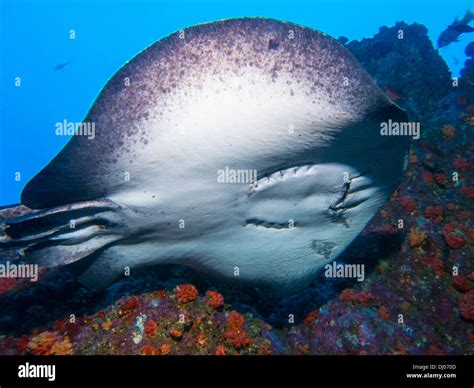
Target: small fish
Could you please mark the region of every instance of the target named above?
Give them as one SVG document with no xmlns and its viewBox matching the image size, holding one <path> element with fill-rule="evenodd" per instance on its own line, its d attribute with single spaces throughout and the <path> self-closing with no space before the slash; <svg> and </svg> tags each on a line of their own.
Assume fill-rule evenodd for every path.
<svg viewBox="0 0 474 388">
<path fill-rule="evenodd" d="M 445 47 L 454 42 L 458 42 L 460 36 L 464 33 L 469 33 L 474 31 L 474 28 L 468 24 L 474 19 L 474 11 L 468 10 L 465 15 L 462 19 L 456 18 L 453 23 L 446 28 L 440 35 L 437 43 L 439 48 Z"/>
<path fill-rule="evenodd" d="M 61 64 L 56 65 L 54 68 L 55 71 L 64 69 L 65 67 L 71 63 L 70 59 L 69 61 L 66 62 Z"/>
</svg>

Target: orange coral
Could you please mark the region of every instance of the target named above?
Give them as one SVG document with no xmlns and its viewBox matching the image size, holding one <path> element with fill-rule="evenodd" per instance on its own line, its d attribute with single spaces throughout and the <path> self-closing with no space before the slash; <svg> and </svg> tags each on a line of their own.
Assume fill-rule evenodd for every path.
<svg viewBox="0 0 474 388">
<path fill-rule="evenodd" d="M 195 338 L 194 343 L 196 348 L 199 349 L 203 349 L 207 347 L 208 341 L 206 335 L 202 330 Z"/>
<path fill-rule="evenodd" d="M 71 338 L 73 338 L 81 326 L 75 322 L 71 322 L 69 318 L 70 317 L 66 318 L 60 319 L 54 322 L 54 331 L 55 331 L 64 335 L 66 334 Z"/>
<path fill-rule="evenodd" d="M 472 199 L 474 199 L 474 187 L 470 186 L 472 187 L 465 187 L 461 190 L 461 194 L 466 197 Z"/>
<path fill-rule="evenodd" d="M 447 182 L 446 175 L 442 173 L 435 173 L 434 176 L 434 178 L 436 182 L 439 186 L 445 186 Z"/>
<path fill-rule="evenodd" d="M 206 292 L 206 296 L 208 297 L 208 304 L 211 308 L 216 309 L 224 305 L 224 297 L 219 293 L 218 292 L 210 290 Z"/>
<path fill-rule="evenodd" d="M 474 228 L 468 227 L 468 235 L 470 239 L 474 239 Z"/>
<path fill-rule="evenodd" d="M 142 347 L 141 352 L 142 355 L 159 355 L 161 351 L 151 344 L 147 343 L 149 344 L 146 344 Z"/>
<path fill-rule="evenodd" d="M 447 139 L 452 139 L 455 135 L 456 130 L 454 126 L 449 124 L 447 124 L 442 127 L 442 133 L 444 138 Z"/>
<path fill-rule="evenodd" d="M 238 331 L 243 329 L 243 327 L 245 320 L 243 316 L 236 311 L 234 309 L 229 315 L 227 319 L 227 325 L 228 329 L 235 331 Z"/>
<path fill-rule="evenodd" d="M 120 308 L 121 312 L 126 313 L 127 313 L 135 309 L 138 305 L 138 301 L 136 297 L 128 297 L 121 303 Z"/>
<path fill-rule="evenodd" d="M 168 331 L 172 337 L 176 339 L 180 339 L 183 335 L 183 331 L 178 329 L 172 329 Z"/>
<path fill-rule="evenodd" d="M 304 322 L 306 324 L 310 324 L 315 321 L 320 317 L 320 315 L 319 311 L 315 310 L 313 311 L 312 311 L 305 317 Z"/>
<path fill-rule="evenodd" d="M 432 185 L 434 182 L 434 177 L 432 173 L 430 172 L 423 172 L 422 175 L 422 179 L 424 183 L 428 185 Z"/>
<path fill-rule="evenodd" d="M 236 349 L 250 345 L 252 341 L 250 339 L 247 335 L 244 329 L 244 323 L 245 321 L 243 316 L 234 310 L 228 315 L 226 323 L 226 327 L 227 329 L 223 336 L 226 340 L 232 344 Z"/>
<path fill-rule="evenodd" d="M 361 303 L 367 303 L 371 302 L 374 298 L 372 294 L 370 292 L 366 291 L 360 291 L 358 295 L 358 301 Z"/>
<path fill-rule="evenodd" d="M 373 300 L 373 296 L 370 292 L 366 291 L 363 291 L 357 292 L 353 289 L 346 289 L 341 292 L 340 297 L 341 300 L 351 302 L 356 302 L 365 304 L 368 303 Z"/>
<path fill-rule="evenodd" d="M 158 298 L 160 298 L 167 297 L 168 295 L 168 294 L 166 290 L 158 290 L 151 294 L 154 296 Z"/>
<path fill-rule="evenodd" d="M 218 345 L 215 350 L 214 355 L 215 355 L 219 356 L 226 355 L 226 350 L 224 346 L 225 345 Z"/>
<path fill-rule="evenodd" d="M 193 285 L 189 284 L 182 284 L 184 285 L 179 285 L 176 289 L 176 295 L 178 302 L 183 303 L 187 303 L 196 300 L 198 296 L 198 291 Z"/>
<path fill-rule="evenodd" d="M 436 223 L 438 224 L 442 222 L 444 211 L 443 207 L 439 206 L 435 206 L 437 207 L 428 207 L 426 208 L 424 213 L 425 217 L 432 220 Z"/>
<path fill-rule="evenodd" d="M 440 259 L 436 257 L 431 257 L 433 258 L 426 258 L 425 260 L 428 265 L 432 268 L 436 275 L 441 276 L 444 274 L 443 264 L 441 260 Z"/>
<path fill-rule="evenodd" d="M 352 289 L 344 289 L 341 293 L 339 297 L 341 300 L 346 301 L 351 301 L 355 300 L 356 294 L 356 292 Z"/>
<path fill-rule="evenodd" d="M 112 321 L 109 319 L 103 323 L 102 324 L 102 329 L 104 329 L 106 331 L 110 330 L 110 329 L 112 326 Z"/>
<path fill-rule="evenodd" d="M 457 276 L 453 276 L 452 279 L 453 285 L 457 290 L 461 292 L 465 292 L 471 290 L 472 288 L 471 284 L 468 277 L 463 275 L 459 275 Z"/>
<path fill-rule="evenodd" d="M 450 203 L 449 202 L 446 206 L 448 210 L 453 211 L 458 210 L 459 208 L 456 204 Z"/>
<path fill-rule="evenodd" d="M 146 324 L 145 329 L 145 334 L 150 337 L 155 337 L 157 331 L 158 325 L 155 320 L 151 320 Z"/>
<path fill-rule="evenodd" d="M 411 305 L 408 301 L 404 301 L 400 306 L 402 310 L 407 311 L 410 309 Z"/>
<path fill-rule="evenodd" d="M 55 342 L 51 349 L 51 354 L 58 355 L 72 355 L 73 353 L 73 348 L 71 343 L 70 342 L 68 337 L 66 337 L 61 341 Z"/>
<path fill-rule="evenodd" d="M 423 244 L 426 239 L 426 234 L 422 231 L 418 229 L 411 229 L 409 233 L 408 238 L 409 245 L 413 248 L 419 247 Z"/>
<path fill-rule="evenodd" d="M 462 248 L 465 244 L 465 240 L 461 234 L 460 230 L 453 224 L 448 224 L 444 226 L 442 230 L 442 234 L 444 238 L 447 245 L 452 249 L 458 249 Z"/>
<path fill-rule="evenodd" d="M 411 197 L 407 195 L 400 198 L 400 204 L 405 211 L 409 213 L 413 212 L 415 210 L 416 206 L 415 202 L 412 197 Z"/>
<path fill-rule="evenodd" d="M 378 313 L 381 318 L 385 320 L 389 320 L 390 316 L 389 310 L 384 306 L 380 306 Z"/>
<path fill-rule="evenodd" d="M 171 346 L 170 345 L 165 343 L 166 344 L 163 344 L 160 348 L 161 354 L 166 355 L 170 354 L 171 350 Z"/>
<path fill-rule="evenodd" d="M 474 290 L 472 290 L 463 295 L 463 296 L 460 303 L 460 310 L 461 316 L 465 319 L 470 320 L 474 320 Z"/>
<path fill-rule="evenodd" d="M 262 345 L 257 353 L 260 355 L 265 356 L 272 355 L 272 351 L 269 343 L 267 342 L 263 344 Z M 307 344 L 306 347 L 308 347 L 308 351 L 309 351 L 309 347 Z M 306 345 L 302 345 L 303 348 Z M 302 351 L 304 353 L 308 353 L 303 351 Z"/>
<path fill-rule="evenodd" d="M 458 172 L 464 172 L 469 170 L 471 166 L 471 164 L 468 160 L 464 158 L 459 157 L 455 159 L 453 163 L 454 166 Z"/>
<path fill-rule="evenodd" d="M 48 355 L 52 354 L 51 351 L 56 342 L 60 341 L 61 337 L 55 332 L 45 331 L 34 337 L 30 341 L 28 345 L 28 349 L 35 355 Z"/>
<path fill-rule="evenodd" d="M 17 344 L 17 347 L 19 351 L 23 353 L 24 352 L 27 350 L 29 342 L 29 340 L 28 336 L 21 336 Z"/>
</svg>

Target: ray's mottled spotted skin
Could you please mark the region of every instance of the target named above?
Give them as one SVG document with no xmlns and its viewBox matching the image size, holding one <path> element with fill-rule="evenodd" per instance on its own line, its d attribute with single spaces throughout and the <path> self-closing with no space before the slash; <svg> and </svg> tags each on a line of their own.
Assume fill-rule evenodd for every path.
<svg viewBox="0 0 474 388">
<path fill-rule="evenodd" d="M 149 47 L 123 67 L 106 86 L 87 119 L 97 121 L 102 119 L 115 124 L 110 142 L 116 144 L 117 138 L 138 137 L 143 141 L 147 135 L 143 129 L 130 124 L 148 119 L 148 110 L 158 105 L 163 108 L 159 115 L 174 106 L 169 97 L 178 90 L 184 90 L 183 95 L 191 96 L 193 91 L 200 90 L 210 74 L 220 80 L 223 90 L 230 75 L 241 77 L 251 73 L 255 79 L 265 79 L 269 82 L 286 82 L 289 95 L 295 94 L 295 90 L 301 90 L 316 103 L 321 94 L 326 95 L 330 104 L 342 106 L 355 115 L 360 115 L 366 109 L 374 107 L 374 98 L 379 98 L 385 103 L 385 98 L 376 88 L 373 82 L 350 53 L 331 38 L 320 32 L 293 24 L 269 19 L 248 18 L 244 19 L 232 19 L 214 23 L 198 25 L 173 34 Z M 124 88 L 123 79 L 130 77 L 131 85 Z M 347 88 L 338 88 L 334 86 L 348 81 Z M 127 111 L 122 110 L 123 106 L 127 106 Z M 293 38 L 288 36 L 293 30 Z"/>
<path fill-rule="evenodd" d="M 162 116 L 171 116 L 178 106 L 185 111 L 188 102 L 199 98 L 204 84 L 211 78 L 222 91 L 229 87 L 229 77 L 241 77 L 244 82 L 255 83 L 260 82 L 279 83 L 289 99 L 303 93 L 315 106 L 322 103 L 334 106 L 340 115 L 355 121 L 375 107 L 388 104 L 386 98 L 350 53 L 333 39 L 319 31 L 289 23 L 259 18 L 243 18 L 198 25 L 170 35 L 147 48 L 119 70 L 103 89 L 84 121 L 95 123 L 96 135 L 94 141 L 78 136 L 74 137 L 65 148 L 26 188 L 22 197 L 22 202 L 37 209 L 77 200 L 88 200 L 102 196 L 124 183 L 121 175 L 115 173 L 119 161 L 126 160 L 132 165 L 137 156 L 149 143 L 151 137 L 156 137 L 165 129 L 161 123 Z"/>
</svg>

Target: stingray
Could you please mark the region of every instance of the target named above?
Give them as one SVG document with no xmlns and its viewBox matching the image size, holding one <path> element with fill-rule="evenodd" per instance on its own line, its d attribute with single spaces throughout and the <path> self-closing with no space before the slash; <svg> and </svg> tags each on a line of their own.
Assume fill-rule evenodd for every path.
<svg viewBox="0 0 474 388">
<path fill-rule="evenodd" d="M 397 186 L 404 170 L 409 142 L 405 137 L 381 136 L 381 122 L 407 120 L 405 112 L 387 98 L 348 50 L 334 39 L 319 31 L 290 23 L 264 18 L 241 18 L 196 25 L 173 34 L 151 45 L 119 69 L 101 91 L 83 122 L 95 125 L 95 137 L 73 136 L 64 148 L 23 188 L 21 203 L 35 211 L 22 217 L 9 219 L 2 225 L 0 249 L 18 249 L 22 260 L 48 267 L 67 265 L 80 269 L 79 280 L 93 288 L 104 288 L 121 276 L 126 268 L 134 269 L 161 264 L 180 264 L 223 279 L 264 286 L 286 293 L 302 288 L 317 277 L 325 265 L 335 260 L 360 232 Z"/>
</svg>

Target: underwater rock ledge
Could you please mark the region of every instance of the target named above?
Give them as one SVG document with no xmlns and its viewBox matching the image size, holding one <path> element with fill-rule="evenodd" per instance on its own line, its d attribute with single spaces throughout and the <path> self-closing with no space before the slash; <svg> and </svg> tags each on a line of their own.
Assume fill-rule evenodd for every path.
<svg viewBox="0 0 474 388">
<path fill-rule="evenodd" d="M 345 45 L 374 79 L 380 88 L 387 93 L 389 97 L 408 112 L 410 120 L 423 121 L 429 119 L 431 114 L 438 106 L 438 102 L 452 91 L 452 83 L 451 74 L 447 65 L 433 45 L 429 37 L 427 28 L 421 24 L 415 23 L 409 25 L 404 22 L 398 22 L 392 27 L 383 26 L 373 38 L 367 38 L 360 41 L 352 41 Z"/>
</svg>

